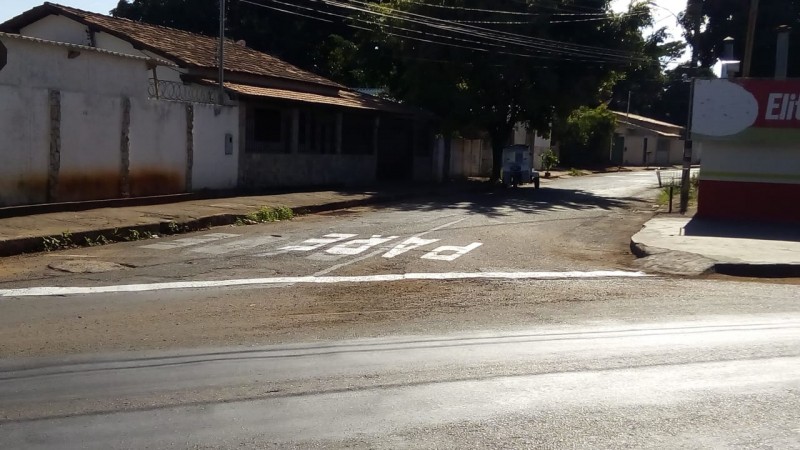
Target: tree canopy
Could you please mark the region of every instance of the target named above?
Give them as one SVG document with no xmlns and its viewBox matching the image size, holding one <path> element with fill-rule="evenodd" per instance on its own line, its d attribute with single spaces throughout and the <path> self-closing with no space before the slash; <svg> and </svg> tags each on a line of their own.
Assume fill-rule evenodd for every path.
<svg viewBox="0 0 800 450">
<path fill-rule="evenodd" d="M 693 62 L 704 68 L 711 68 L 724 52 L 724 38 L 729 37 L 735 38 L 735 54 L 738 59 L 742 59 L 744 55 L 745 41 L 750 9 L 751 0 L 689 0 L 686 12 L 682 15 L 681 22 L 685 30 L 685 36 L 693 51 Z M 777 27 L 783 25 L 796 27 L 800 22 L 800 0 L 767 0 L 759 3 L 751 72 L 751 77 L 770 77 L 774 76 Z M 789 76 L 800 77 L 800 28 L 792 32 L 790 42 Z"/>
</svg>

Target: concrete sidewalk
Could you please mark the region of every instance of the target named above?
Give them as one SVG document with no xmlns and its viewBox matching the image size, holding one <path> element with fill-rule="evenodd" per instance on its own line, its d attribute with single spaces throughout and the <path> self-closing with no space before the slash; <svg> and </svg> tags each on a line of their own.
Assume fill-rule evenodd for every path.
<svg viewBox="0 0 800 450">
<path fill-rule="evenodd" d="M 690 217 L 661 215 L 656 217 L 645 224 L 642 230 L 631 238 L 631 251 L 641 258 L 636 263 L 644 270 L 681 275 L 699 275 L 707 273 L 720 273 L 728 275 L 775 278 L 800 276 L 800 227 L 785 225 L 749 223 L 736 223 L 698 219 Z"/>
<path fill-rule="evenodd" d="M 0 257 L 45 250 L 45 238 L 59 238 L 65 233 L 69 233 L 72 242 L 78 245 L 85 243 L 87 238 L 95 241 L 101 235 L 106 237 L 121 236 L 129 237 L 137 233 L 172 234 L 231 224 L 263 207 L 287 206 L 297 214 L 304 214 L 397 201 L 415 198 L 486 189 L 486 184 L 478 182 L 465 182 L 445 185 L 434 185 L 407 187 L 395 186 L 372 190 L 326 191 L 189 200 L 140 206 L 108 207 L 78 211 L 64 211 L 4 218 L 0 218 Z"/>
</svg>

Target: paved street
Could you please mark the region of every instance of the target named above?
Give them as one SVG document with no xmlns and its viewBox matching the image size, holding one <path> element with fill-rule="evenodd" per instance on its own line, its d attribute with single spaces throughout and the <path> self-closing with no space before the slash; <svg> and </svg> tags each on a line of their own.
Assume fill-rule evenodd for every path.
<svg viewBox="0 0 800 450">
<path fill-rule="evenodd" d="M 231 448 L 312 447 L 389 448 L 694 447 L 800 448 L 800 294 L 795 285 L 721 279 L 668 278 L 636 271 L 628 240 L 652 214 L 656 180 L 653 172 L 635 172 L 545 181 L 542 190 L 523 189 L 444 197 L 302 217 L 289 222 L 220 228 L 185 235 L 0 260 L 0 448 Z"/>
</svg>

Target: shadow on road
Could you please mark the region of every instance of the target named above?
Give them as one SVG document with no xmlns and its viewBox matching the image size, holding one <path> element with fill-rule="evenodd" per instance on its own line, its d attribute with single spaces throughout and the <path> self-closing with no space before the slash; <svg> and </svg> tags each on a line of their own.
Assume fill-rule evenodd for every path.
<svg viewBox="0 0 800 450">
<path fill-rule="evenodd" d="M 800 229 L 795 225 L 741 221 L 737 222 L 722 220 L 716 220 L 697 218 L 693 218 L 684 228 L 684 235 L 689 236 L 722 237 L 727 238 L 738 238 L 762 240 L 792 241 L 796 242 L 800 242 Z"/>
<path fill-rule="evenodd" d="M 632 204 L 643 205 L 647 203 L 640 199 L 631 197 L 619 198 L 602 197 L 583 190 L 544 188 L 536 190 L 531 187 L 488 189 L 484 192 L 465 192 L 427 199 L 423 198 L 385 206 L 384 208 L 405 211 L 420 211 L 465 210 L 471 213 L 491 217 L 501 217 L 516 213 L 537 214 L 558 210 L 562 211 L 607 210 L 628 207 Z"/>
</svg>

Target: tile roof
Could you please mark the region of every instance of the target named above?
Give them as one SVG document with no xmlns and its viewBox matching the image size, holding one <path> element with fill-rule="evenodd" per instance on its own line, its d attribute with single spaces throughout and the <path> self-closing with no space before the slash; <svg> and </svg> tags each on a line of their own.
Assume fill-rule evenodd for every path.
<svg viewBox="0 0 800 450">
<path fill-rule="evenodd" d="M 302 92 L 227 82 L 223 84 L 226 89 L 240 95 L 284 100 L 368 110 L 389 112 L 401 114 L 418 115 L 427 115 L 427 113 L 419 109 L 346 89 L 339 89 L 336 95 L 324 95 L 306 92 Z M 211 85 L 215 84 L 215 80 L 203 79 L 200 83 Z"/>
<path fill-rule="evenodd" d="M 38 20 L 47 15 L 56 14 L 65 16 L 96 29 L 118 37 L 132 43 L 136 46 L 154 52 L 185 66 L 207 69 L 216 68 L 218 39 L 181 30 L 98 14 L 48 2 L 0 25 L 0 31 L 17 32 L 23 27 Z M 271 55 L 254 50 L 240 44 L 227 40 L 225 44 L 225 67 L 227 71 L 284 79 L 338 88 L 343 87 L 332 81 L 296 67 Z"/>
<path fill-rule="evenodd" d="M 678 129 L 682 129 L 682 126 L 666 122 L 660 121 L 647 117 L 639 115 L 616 111 L 610 111 L 619 119 L 629 119 L 646 123 L 659 126 L 673 128 Z"/>
</svg>

